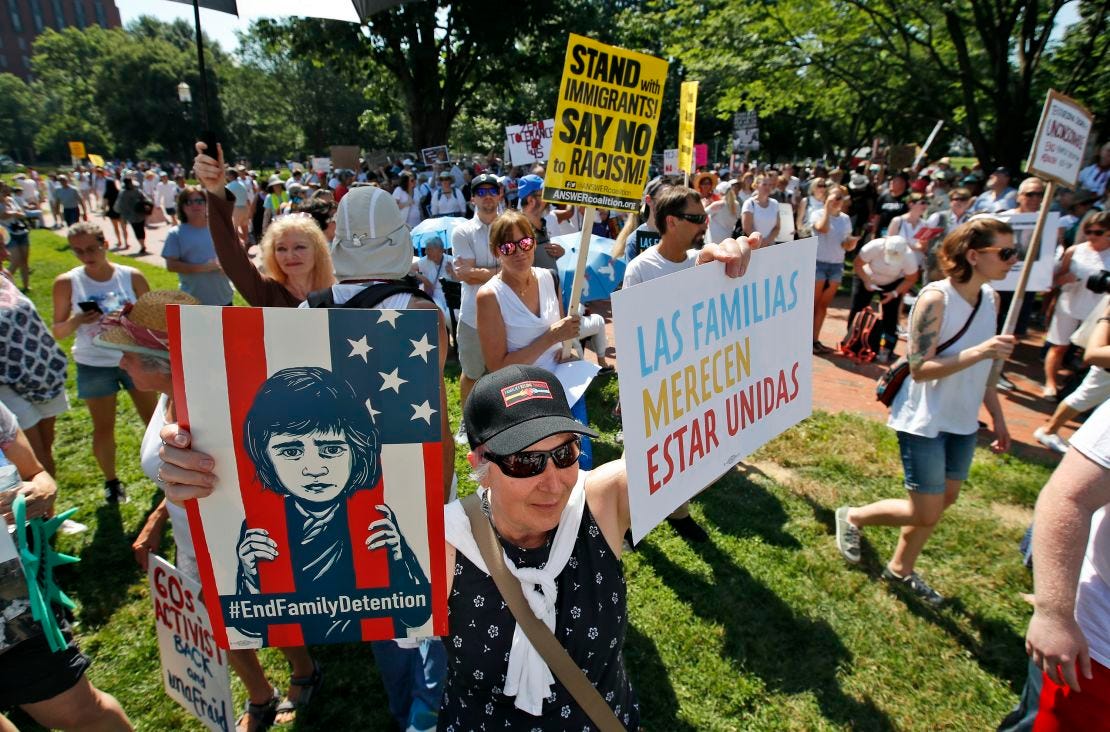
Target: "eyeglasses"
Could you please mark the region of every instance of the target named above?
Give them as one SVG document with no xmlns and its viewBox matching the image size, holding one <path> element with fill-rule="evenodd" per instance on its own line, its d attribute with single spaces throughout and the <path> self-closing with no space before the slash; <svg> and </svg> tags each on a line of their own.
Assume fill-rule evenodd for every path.
<svg viewBox="0 0 1110 732">
<path fill-rule="evenodd" d="M 1020 195 L 1030 197 L 1043 198 L 1044 194 L 1044 191 L 1028 191 L 1020 193 Z"/>
<path fill-rule="evenodd" d="M 927 206 L 929 205 L 929 201 L 925 200 L 920 200 L 913 202 L 913 205 L 918 205 Z"/>
<path fill-rule="evenodd" d="M 708 215 L 704 213 L 699 214 L 695 213 L 678 213 L 680 214 L 675 214 L 675 216 L 695 225 L 700 225 L 705 223 L 708 219 Z"/>
<path fill-rule="evenodd" d="M 203 198 L 191 198 L 184 201 L 188 205 L 205 205 L 207 201 Z"/>
<path fill-rule="evenodd" d="M 498 189 L 485 187 L 475 190 L 474 194 L 478 197 L 484 197 L 495 196 L 499 195 L 500 191 Z"/>
<path fill-rule="evenodd" d="M 523 451 L 504 456 L 497 455 L 489 452 L 485 452 L 485 458 L 491 462 L 499 466 L 506 475 L 516 478 L 526 478 L 538 476 L 545 471 L 549 456 L 557 468 L 564 469 L 571 467 L 577 461 L 579 454 L 579 439 L 575 438 L 549 451 Z"/>
<path fill-rule="evenodd" d="M 978 251 L 992 251 L 997 252 L 999 259 L 1004 261 L 1016 257 L 1020 253 L 1018 249 L 1011 247 L 1006 247 L 1002 248 L 998 247 L 984 247 L 977 250 Z"/>
<path fill-rule="evenodd" d="M 498 251 L 504 256 L 510 256 L 518 249 L 524 252 L 530 251 L 535 245 L 535 239 L 532 237 L 524 237 L 516 241 L 507 241 L 498 245 Z"/>
<path fill-rule="evenodd" d="M 1106 230 L 1100 229 L 1088 228 L 1085 233 L 1089 236 L 1102 236 L 1106 234 Z"/>
<path fill-rule="evenodd" d="M 823 183 L 819 184 L 814 184 L 814 187 L 819 188 L 826 188 L 827 186 L 827 184 Z"/>
<path fill-rule="evenodd" d="M 958 201 L 962 202 L 966 202 L 970 200 L 970 197 L 960 196 L 954 196 L 950 197 L 950 201 L 954 202 Z"/>
</svg>

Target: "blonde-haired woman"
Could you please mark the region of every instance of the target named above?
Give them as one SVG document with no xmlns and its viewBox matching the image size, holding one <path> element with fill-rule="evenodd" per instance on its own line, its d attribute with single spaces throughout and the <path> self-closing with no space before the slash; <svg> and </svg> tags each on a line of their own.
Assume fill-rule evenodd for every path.
<svg viewBox="0 0 1110 732">
<path fill-rule="evenodd" d="M 198 180 L 207 192 L 209 211 L 209 226 L 218 259 L 225 273 L 250 305 L 258 307 L 297 307 L 311 292 L 329 287 L 336 282 L 325 236 L 316 221 L 310 215 L 291 215 L 278 219 L 268 226 L 261 242 L 262 254 L 266 274 L 260 273 L 241 245 L 232 218 L 234 199 L 226 192 L 222 149 L 215 159 L 204 153 L 204 143 L 198 143 L 194 169 Z"/>
<path fill-rule="evenodd" d="M 718 243 L 732 237 L 739 217 L 742 202 L 738 200 L 736 193 L 739 183 L 734 180 L 725 193 L 721 200 L 716 200 L 704 206 L 709 217 L 708 238 L 709 243 Z"/>
</svg>

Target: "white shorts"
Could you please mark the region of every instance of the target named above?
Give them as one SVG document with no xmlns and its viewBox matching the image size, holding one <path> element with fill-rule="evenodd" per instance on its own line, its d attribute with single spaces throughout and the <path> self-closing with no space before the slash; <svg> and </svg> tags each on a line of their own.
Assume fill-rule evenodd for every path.
<svg viewBox="0 0 1110 732">
<path fill-rule="evenodd" d="M 1066 346 L 1070 344 L 1070 338 L 1082 322 L 1080 318 L 1075 318 L 1062 312 L 1059 308 L 1055 308 L 1053 317 L 1046 335 L 1046 339 L 1050 344 L 1058 346 Z"/>
<path fill-rule="evenodd" d="M 20 429 L 25 430 L 30 429 L 44 419 L 55 417 L 67 411 L 69 406 L 65 391 L 53 399 L 43 402 L 33 402 L 18 394 L 8 386 L 0 384 L 0 401 L 15 414 Z"/>
<path fill-rule="evenodd" d="M 1081 413 L 1086 412 L 1100 405 L 1110 397 L 1110 372 L 1098 366 L 1093 366 L 1078 387 L 1062 401 L 1066 406 Z"/>
</svg>

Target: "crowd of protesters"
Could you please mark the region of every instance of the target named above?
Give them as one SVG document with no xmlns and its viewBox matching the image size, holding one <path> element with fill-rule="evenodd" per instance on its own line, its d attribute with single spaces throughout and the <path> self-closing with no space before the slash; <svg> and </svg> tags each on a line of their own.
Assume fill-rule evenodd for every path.
<svg viewBox="0 0 1110 732">
<path fill-rule="evenodd" d="M 600 646 L 562 601 L 547 610 L 566 633 L 559 636 L 624 727 L 637 729 L 640 709 L 621 652 L 628 621 L 620 552 L 630 550 L 626 476 L 621 460 L 591 469 L 585 399 L 570 405 L 554 376 L 564 342 L 589 342 L 603 378 L 611 373 L 605 318 L 584 308 L 566 313 L 558 264 L 566 250 L 552 238 L 581 228 L 583 210 L 543 203 L 544 166 L 504 168 L 497 158 L 419 165 L 406 158 L 379 166 L 265 176 L 200 145 L 186 183 L 186 166 L 108 165 L 43 177 L 21 174 L 0 189 L 0 235 L 16 281 L 0 277 L 0 324 L 8 323 L 0 357 L 7 367 L 0 388 L 0 435 L 30 498 L 50 494 L 41 515 L 52 514 L 54 421 L 68 406 L 64 387 L 67 359 L 55 340 L 73 336 L 78 393 L 92 416 L 91 446 L 109 505 L 128 499 L 115 470 L 117 394 L 125 389 L 148 428 L 141 447 L 143 471 L 166 493 L 132 547 L 140 564 L 158 547 L 167 519 L 173 524 L 179 569 L 197 575 L 183 501 L 212 492 L 211 459 L 189 448 L 189 434 L 176 426 L 164 311 L 166 303 L 231 305 L 236 292 L 252 307 L 341 306 L 362 301 L 376 280 L 403 282 L 411 290 L 367 307 L 424 307 L 441 313 L 440 362 L 455 344 L 464 417 L 453 430 L 440 404 L 449 546 L 454 562 L 450 639 L 372 644 L 394 718 L 401 729 L 476 729 L 483 725 L 558 729 L 592 723 L 559 681 L 536 686 L 537 658 L 517 662 L 511 612 L 478 612 L 504 631 L 492 655 L 464 625 L 494 588 L 455 498 L 454 445 L 467 445 L 485 510 L 514 566 L 539 573 L 561 593 L 582 593 L 587 605 L 612 595 L 613 613 L 598 613 Z M 846 560 L 859 563 L 862 528 L 898 525 L 901 537 L 881 576 L 936 606 L 946 601 L 916 570 L 921 550 L 968 475 L 985 404 L 998 452 L 1011 443 L 997 391 L 1010 385 L 990 365 L 1010 358 L 1026 326 L 1045 327 L 1043 397 L 1060 404 L 1034 439 L 1067 457 L 1045 493 L 1076 506 L 1064 532 L 1055 524 L 1064 509 L 1041 496 L 1033 540 L 1037 608 L 1028 642 L 1031 684 L 1012 720 L 1057 720 L 1043 729 L 1070 729 L 1068 720 L 1110 712 L 1103 704 L 1110 686 L 1110 550 L 1103 506 L 1110 504 L 1110 414 L 1103 405 L 1069 443 L 1060 433 L 1066 423 L 1108 401 L 1110 226 L 1110 142 L 1080 176 L 1081 189 L 1061 192 L 1050 205 L 1061 214 L 1051 291 L 1023 303 L 1018 335 L 998 333 L 1010 301 L 990 285 L 1006 277 L 1023 250 L 1006 216 L 1039 211 L 1046 185 L 1035 177 L 1018 180 L 1006 168 L 955 170 L 945 157 L 916 170 L 892 170 L 863 160 L 843 167 L 742 164 L 702 169 L 689 178 L 656 176 L 647 184 L 639 212 L 601 211 L 592 233 L 614 240 L 612 254 L 627 261 L 624 288 L 717 260 L 731 277 L 742 276 L 753 250 L 817 236 L 813 355 L 894 362 L 903 339 L 911 377 L 893 405 L 889 424 L 898 436 L 907 495 L 836 511 L 835 544 Z M 67 630 L 67 657 L 27 648 L 24 656 L 43 678 L 27 694 L 2 697 L 45 724 L 66 728 L 130 729 L 116 701 L 83 680 L 87 664 Z M 233 651 L 229 659 L 249 695 L 237 728 L 249 731 L 291 722 L 316 697 L 324 672 L 307 647 L 283 649 L 290 668 L 285 691 L 271 683 L 255 651 Z M 54 281 L 51 329 L 29 301 L 29 229 L 47 225 L 64 230 L 77 265 Z M 161 255 L 181 290 L 152 292 L 139 270 L 111 263 L 108 251 L 128 251 L 130 233 L 146 255 L 146 229 L 156 220 L 169 226 Z M 493 396 L 522 380 L 545 383 L 557 398 L 516 422 Z M 410 245 L 412 228 L 439 216 L 463 219 L 446 238 L 429 240 L 423 250 L 373 245 L 375 229 Z M 820 341 L 825 317 L 836 296 L 849 289 L 848 331 L 835 349 Z M 667 521 L 688 542 L 710 540 L 684 504 Z M 534 491 L 551 496 L 557 510 L 539 511 L 521 499 Z M 522 676 L 512 695 L 503 682 L 502 654 Z M 862 336 L 852 326 L 878 299 L 873 326 Z M 1090 534 L 1094 548 L 1085 560 L 1071 548 Z M 14 355 L 10 334 L 16 329 L 28 347 Z"/>
</svg>

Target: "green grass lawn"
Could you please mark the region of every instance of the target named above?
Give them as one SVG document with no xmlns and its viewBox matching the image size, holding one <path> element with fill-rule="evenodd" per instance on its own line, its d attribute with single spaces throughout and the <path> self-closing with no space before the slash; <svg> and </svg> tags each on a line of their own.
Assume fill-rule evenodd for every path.
<svg viewBox="0 0 1110 732">
<path fill-rule="evenodd" d="M 1016 549 L 1037 493 L 1051 472 L 1049 465 L 979 451 L 963 496 L 939 526 L 920 561 L 921 571 L 953 602 L 938 611 L 889 588 L 877 578 L 897 539 L 895 530 L 871 529 L 865 535 L 863 564 L 855 569 L 841 561 L 833 542 L 833 512 L 840 503 L 861 503 L 902 493 L 896 440 L 885 426 L 854 416 L 819 413 L 761 450 L 697 499 L 692 510 L 712 536 L 706 545 L 688 545 L 664 524 L 624 559 L 631 618 L 626 654 L 648 731 L 816 729 L 992 730 L 1015 702 L 1025 676 L 1023 635 L 1030 611 L 1018 594 L 1032 588 Z M 77 506 L 89 532 L 58 539 L 61 548 L 83 559 L 63 574 L 61 584 L 78 603 L 80 643 L 93 660 L 92 682 L 117 696 L 140 730 L 202 729 L 162 693 L 152 613 L 144 577 L 132 559 L 129 545 L 158 496 L 139 469 L 138 450 L 142 429 L 126 397 L 120 401 L 118 431 L 120 475 L 130 489 L 131 503 L 117 508 L 103 505 L 100 476 L 90 453 L 89 420 L 70 380 L 71 411 L 59 419 L 56 449 L 61 507 Z M 327 679 L 318 703 L 304 714 L 298 728 L 317 730 L 390 730 L 384 694 L 367 645 L 319 647 Z M 33 296 L 45 320 L 51 318 L 50 283 L 55 276 L 76 264 L 61 238 L 47 231 L 32 231 Z M 619 425 L 610 415 L 617 396 L 615 379 L 596 385 L 588 396 L 591 416 L 603 434 L 594 451 L 600 461 L 620 456 L 612 437 Z M 177 277 L 141 263 L 153 287 L 175 287 Z M 277 650 L 261 654 L 279 684 L 286 680 Z M 457 367 L 449 371 L 453 422 L 457 424 Z M 167 535 L 163 551 L 172 558 L 172 540 Z"/>
</svg>

